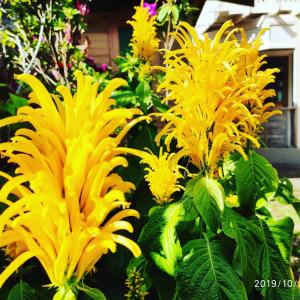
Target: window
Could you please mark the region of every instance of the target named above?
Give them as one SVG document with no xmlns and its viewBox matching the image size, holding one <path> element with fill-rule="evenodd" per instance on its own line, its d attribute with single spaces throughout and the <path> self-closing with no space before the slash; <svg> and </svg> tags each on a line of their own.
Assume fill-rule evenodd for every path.
<svg viewBox="0 0 300 300">
<path fill-rule="evenodd" d="M 264 142 L 268 147 L 285 148 L 294 146 L 295 141 L 294 138 L 295 134 L 294 121 L 294 113 L 295 109 L 293 106 L 293 102 L 291 97 L 292 93 L 292 52 L 288 53 L 285 50 L 279 51 L 267 52 L 268 56 L 266 59 L 267 63 L 261 69 L 270 68 L 277 68 L 281 71 L 276 74 L 276 81 L 267 87 L 274 89 L 277 95 L 267 100 L 274 102 L 276 106 L 275 109 L 282 109 L 282 115 L 276 115 L 270 118 L 268 122 L 264 124 L 265 131 L 262 134 L 262 138 Z"/>
<path fill-rule="evenodd" d="M 119 39 L 120 55 L 124 55 L 130 48 L 129 45 L 132 34 L 132 28 L 128 26 L 119 26 L 118 30 L 119 32 Z"/>
</svg>

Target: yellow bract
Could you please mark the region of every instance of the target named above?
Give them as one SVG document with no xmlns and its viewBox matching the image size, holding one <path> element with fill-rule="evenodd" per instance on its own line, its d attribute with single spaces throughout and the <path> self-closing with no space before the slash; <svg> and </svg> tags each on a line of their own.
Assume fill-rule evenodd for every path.
<svg viewBox="0 0 300 300">
<path fill-rule="evenodd" d="M 142 112 L 137 109 L 111 109 L 115 101 L 109 98 L 113 90 L 127 83 L 120 79 L 113 79 L 101 94 L 97 94 L 98 84 L 92 82 L 92 77 L 84 76 L 77 70 L 77 92 L 74 96 L 64 85 L 56 88 L 64 99 L 63 103 L 58 96 L 49 94 L 39 80 L 30 75 L 20 75 L 16 78 L 29 84 L 33 90 L 30 96 L 30 103 L 37 107 L 27 106 L 18 109 L 18 115 L 0 120 L 0 127 L 14 123 L 29 122 L 33 129 L 23 128 L 18 130 L 10 142 L 0 144 L 0 152 L 9 158 L 9 162 L 17 164 L 16 177 L 11 177 L 1 171 L 1 176 L 7 179 L 0 191 L 0 201 L 8 206 L 0 216 L 0 247 L 6 247 L 8 254 L 15 258 L 0 276 L 0 286 L 19 267 L 30 258 L 36 257 L 45 269 L 52 285 L 62 288 L 72 276 L 79 281 L 86 272 L 92 271 L 96 262 L 109 251 L 115 252 L 117 243 L 124 245 L 132 251 L 135 256 L 140 256 L 140 249 L 133 241 L 114 232 L 121 230 L 133 231 L 131 224 L 122 220 L 126 217 L 131 216 L 139 217 L 138 211 L 128 208 L 129 204 L 123 195 L 135 187 L 132 183 L 123 181 L 121 177 L 113 172 L 114 168 L 121 165 L 126 166 L 127 160 L 114 152 L 126 133 L 137 121 L 126 122 Z M 18 200 L 14 202 L 9 201 L 11 195 L 15 195 Z M 118 207 L 124 209 L 115 212 Z"/>
<path fill-rule="evenodd" d="M 171 197 L 174 192 L 184 189 L 184 187 L 178 184 L 178 180 L 183 177 L 180 171 L 180 167 L 178 164 L 178 160 L 182 157 L 181 153 L 170 153 L 172 154 L 162 152 L 162 149 L 160 149 L 159 157 L 152 154 L 144 156 L 141 162 L 149 165 L 144 169 L 147 173 L 145 176 L 145 180 L 148 182 L 150 190 L 158 204 L 170 203 L 173 199 Z"/>
<path fill-rule="evenodd" d="M 155 137 L 158 144 L 162 137 L 166 136 L 165 143 L 168 148 L 172 139 L 176 139 L 178 147 L 185 149 L 193 164 L 206 173 L 217 176 L 217 170 L 219 161 L 231 152 L 237 151 L 246 158 L 244 150 L 249 144 L 259 148 L 257 136 L 261 128 L 261 124 L 278 111 L 265 112 L 272 104 L 265 104 L 265 100 L 272 95 L 274 95 L 274 91 L 266 88 L 269 83 L 274 81 L 274 73 L 279 71 L 275 69 L 268 69 L 264 71 L 258 70 L 263 63 L 263 56 L 259 56 L 258 51 L 260 43 L 260 34 L 253 43 L 248 43 L 242 30 L 242 38 L 240 43 L 234 34 L 240 30 L 235 28 L 225 35 L 225 31 L 233 25 L 231 21 L 227 21 L 211 40 L 206 34 L 203 39 L 199 38 L 194 28 L 183 21 L 173 34 L 180 48 L 175 50 L 166 51 L 164 64 L 168 66 L 162 69 L 166 74 L 164 82 L 160 85 L 160 89 L 165 89 L 169 92 L 163 102 L 171 101 L 174 105 L 165 113 L 159 114 L 167 123 L 160 133 Z"/>
<path fill-rule="evenodd" d="M 176 192 L 184 189 L 185 188 L 177 183 L 179 179 L 184 178 L 180 171 L 180 169 L 187 171 L 186 169 L 178 164 L 179 159 L 184 155 L 184 151 L 180 151 L 177 153 L 171 153 L 163 152 L 162 148 L 160 148 L 159 156 L 157 156 L 149 150 L 149 153 L 147 152 L 134 149 L 120 148 L 118 150 L 135 155 L 142 158 L 141 163 L 148 165 L 145 169 L 147 173 L 145 176 L 145 180 L 148 182 L 150 190 L 154 197 L 154 199 L 159 205 L 171 202 L 173 199 L 171 198 L 172 194 Z"/>
<path fill-rule="evenodd" d="M 159 44 L 159 40 L 156 33 L 155 22 L 156 16 L 151 17 L 149 14 L 148 8 L 143 7 L 143 0 L 140 6 L 135 7 L 136 12 L 133 16 L 133 21 L 127 21 L 133 28 L 133 32 L 131 41 L 130 45 L 132 48 L 133 55 L 143 60 L 152 61 L 154 55 L 156 51 L 158 51 Z"/>
</svg>

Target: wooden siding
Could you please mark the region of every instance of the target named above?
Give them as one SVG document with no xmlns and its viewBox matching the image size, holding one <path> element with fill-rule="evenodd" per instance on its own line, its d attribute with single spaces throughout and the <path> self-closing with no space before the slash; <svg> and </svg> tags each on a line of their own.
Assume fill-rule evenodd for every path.
<svg viewBox="0 0 300 300">
<path fill-rule="evenodd" d="M 115 69 L 117 67 L 113 64 L 112 59 L 119 55 L 119 34 L 118 29 L 119 25 L 126 24 L 126 20 L 123 15 L 121 18 L 120 14 L 107 14 L 95 13 L 90 15 L 87 21 L 87 35 L 89 43 L 88 55 L 92 56 L 97 64 L 105 63 L 111 66 Z"/>
</svg>

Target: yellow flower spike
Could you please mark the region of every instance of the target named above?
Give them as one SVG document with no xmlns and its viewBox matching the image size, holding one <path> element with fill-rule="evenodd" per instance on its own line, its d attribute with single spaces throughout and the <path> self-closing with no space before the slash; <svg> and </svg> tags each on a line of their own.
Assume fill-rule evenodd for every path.
<svg viewBox="0 0 300 300">
<path fill-rule="evenodd" d="M 26 122 L 30 123 L 34 129 L 19 129 L 10 142 L 0 144 L 1 155 L 6 156 L 11 163 L 17 164 L 17 176 L 13 177 L 0 171 L 0 176 L 5 178 L 6 182 L 0 189 L 0 201 L 8 206 L 0 216 L 0 246 L 14 259 L 0 275 L 0 288 L 12 273 L 31 257 L 37 257 L 48 276 L 52 287 L 60 288 L 54 299 L 59 299 L 66 290 L 71 299 L 73 293 L 67 290 L 67 281 L 74 276 L 77 282 L 88 272 L 94 269 L 94 264 L 109 251 L 115 251 L 117 243 L 124 245 L 135 255 L 141 254 L 138 246 L 132 241 L 116 234 L 120 230 L 132 231 L 132 226 L 122 219 L 132 216 L 139 217 L 138 212 L 128 208 L 130 204 L 125 199 L 124 194 L 134 188 L 133 184 L 123 181 L 121 177 L 114 173 L 114 168 L 120 165 L 127 166 L 127 160 L 118 153 L 118 146 L 129 129 L 138 122 L 149 117 L 139 118 L 130 122 L 127 121 L 143 113 L 137 109 L 110 109 L 114 101 L 109 98 L 112 92 L 126 82 L 121 79 L 113 79 L 101 94 L 97 95 L 98 85 L 89 77 L 84 76 L 77 70 L 77 91 L 74 96 L 66 87 L 57 87 L 64 101 L 58 96 L 49 94 L 46 89 L 37 79 L 30 75 L 19 75 L 18 79 L 26 81 L 33 89 L 30 102 L 40 107 L 34 108 L 29 105 L 19 109 L 16 116 L 0 120 L 0 127 L 15 123 Z M 19 199 L 13 202 L 8 199 L 13 194 Z M 116 132 L 117 127 L 121 129 L 120 134 Z"/>
<path fill-rule="evenodd" d="M 142 1 L 140 6 L 136 6 L 135 9 L 136 11 L 132 18 L 133 20 L 126 22 L 131 25 L 133 29 L 133 33 L 132 38 L 130 44 L 134 56 L 143 60 L 152 61 L 155 53 L 159 50 L 159 40 L 157 36 L 155 24 L 156 16 L 151 17 L 149 13 L 148 8 L 143 7 Z"/>
<path fill-rule="evenodd" d="M 185 22 L 181 22 L 173 36 L 180 46 L 180 49 L 165 51 L 164 63 L 168 68 L 160 68 L 166 75 L 158 90 L 166 89 L 167 95 L 163 102 L 171 101 L 174 105 L 165 113 L 157 113 L 166 124 L 156 137 L 156 142 L 160 143 L 162 136 L 166 136 L 164 142 L 168 150 L 173 139 L 177 140 L 177 147 L 185 150 L 191 161 L 200 171 L 212 176 L 218 177 L 217 169 L 220 161 L 231 152 L 237 151 L 246 159 L 245 148 L 249 146 L 254 147 L 259 147 L 258 136 L 261 130 L 261 124 L 277 112 L 266 111 L 270 106 L 264 106 L 267 98 L 274 95 L 274 91 L 266 89 L 267 85 L 275 80 L 276 69 L 267 69 L 261 72 L 260 68 L 264 61 L 264 56 L 259 56 L 258 49 L 261 43 L 261 32 L 253 42 L 248 42 L 243 31 L 241 42 L 236 38 L 235 33 L 242 30 L 235 28 L 226 33 L 233 25 L 232 21 L 226 21 L 212 40 L 206 35 L 202 38 L 198 37 L 194 28 Z"/>
<path fill-rule="evenodd" d="M 163 204 L 171 202 L 173 200 L 171 197 L 174 192 L 179 191 L 185 188 L 178 184 L 178 180 L 184 177 L 181 173 L 180 169 L 186 169 L 178 165 L 178 161 L 186 154 L 186 150 L 182 150 L 177 153 L 172 153 L 170 154 L 166 152 L 164 154 L 162 148 L 160 148 L 159 156 L 154 155 L 151 151 L 147 152 L 142 151 L 134 149 L 119 148 L 118 150 L 121 152 L 123 151 L 137 156 L 143 159 L 140 161 L 148 166 L 144 169 L 147 173 L 145 176 L 145 180 L 148 182 L 150 190 L 154 197 L 154 200 L 159 204 Z"/>
</svg>

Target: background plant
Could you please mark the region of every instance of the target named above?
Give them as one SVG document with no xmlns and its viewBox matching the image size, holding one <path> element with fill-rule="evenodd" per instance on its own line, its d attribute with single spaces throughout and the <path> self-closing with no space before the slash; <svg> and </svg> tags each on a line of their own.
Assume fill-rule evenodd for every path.
<svg viewBox="0 0 300 300">
<path fill-rule="evenodd" d="M 84 51 L 87 46 L 87 41 L 80 46 L 79 39 L 86 28 L 85 17 L 89 12 L 89 1 L 51 1 L 4 1 L 1 5 L 1 18 L 2 28 L 0 38 L 3 56 L 6 62 L 7 70 L 11 72 L 31 73 L 38 74 L 48 86 L 56 86 L 58 82 L 61 84 L 68 84 L 72 79 L 69 71 L 79 69 L 86 71 L 92 72 L 93 68 L 88 65 L 85 61 L 85 55 Z"/>
</svg>

